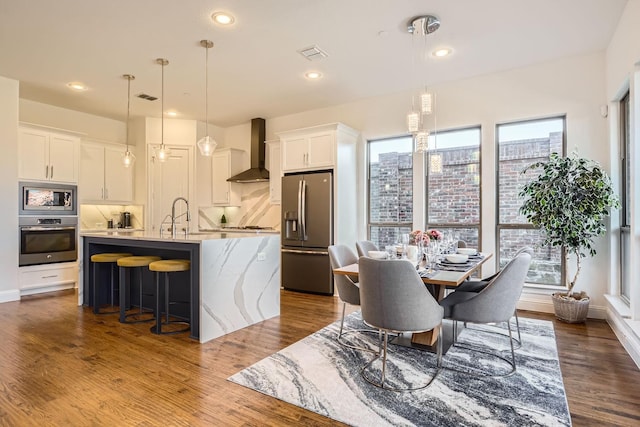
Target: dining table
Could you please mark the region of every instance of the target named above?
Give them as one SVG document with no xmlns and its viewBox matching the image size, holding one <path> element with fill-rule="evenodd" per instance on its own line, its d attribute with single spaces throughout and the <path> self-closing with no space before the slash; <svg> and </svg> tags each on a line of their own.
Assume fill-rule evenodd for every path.
<svg viewBox="0 0 640 427">
<path fill-rule="evenodd" d="M 453 289 L 461 284 L 475 273 L 479 271 L 484 263 L 492 258 L 493 254 L 486 252 L 478 252 L 475 256 L 470 256 L 466 262 L 462 263 L 450 263 L 443 260 L 437 263 L 433 269 L 421 268 L 418 265 L 417 271 L 425 285 L 432 285 L 432 293 L 438 302 L 445 297 L 447 289 Z M 434 349 L 439 335 L 439 330 L 436 328 L 430 331 L 412 334 L 409 341 L 400 337 L 396 341 L 397 344 L 421 348 Z M 343 275 L 347 275 L 357 280 L 359 274 L 358 263 L 354 263 L 333 269 L 333 274 Z M 443 347 L 445 352 L 449 347 L 453 340 L 446 338 Z M 407 258 L 406 262 L 411 262 Z"/>
</svg>

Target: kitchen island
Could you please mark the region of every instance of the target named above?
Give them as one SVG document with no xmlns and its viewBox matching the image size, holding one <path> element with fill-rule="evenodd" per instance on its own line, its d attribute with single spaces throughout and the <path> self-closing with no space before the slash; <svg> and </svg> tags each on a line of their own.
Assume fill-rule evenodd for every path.
<svg viewBox="0 0 640 427">
<path fill-rule="evenodd" d="M 191 263 L 190 271 L 179 273 L 178 281 L 189 285 L 182 286 L 180 298 L 190 301 L 189 309 L 182 314 L 191 322 L 190 337 L 203 343 L 242 328 L 279 315 L 280 311 L 280 263 L 279 259 L 280 237 L 278 232 L 264 232 L 228 233 L 216 232 L 180 234 L 174 239 L 168 234 L 162 237 L 157 232 L 129 231 L 82 232 L 80 302 L 89 307 L 93 299 L 90 274 L 93 270 L 93 264 L 90 260 L 92 254 L 108 252 L 127 252 L 136 255 L 156 255 L 166 259 L 188 259 Z M 109 277 L 101 277 L 101 283 L 108 283 Z"/>
</svg>

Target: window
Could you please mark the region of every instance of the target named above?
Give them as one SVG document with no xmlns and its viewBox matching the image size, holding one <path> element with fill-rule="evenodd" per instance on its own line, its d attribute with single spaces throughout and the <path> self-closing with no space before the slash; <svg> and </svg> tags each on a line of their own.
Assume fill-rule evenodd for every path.
<svg viewBox="0 0 640 427">
<path fill-rule="evenodd" d="M 450 231 L 461 240 L 465 241 L 468 246 L 476 248 L 480 247 L 479 233 L 480 229 L 480 149 L 481 131 L 479 127 L 442 131 L 431 137 L 429 146 L 433 147 L 428 154 L 427 166 L 426 205 L 427 228 L 433 228 L 446 232 Z"/>
<path fill-rule="evenodd" d="M 622 173 L 621 180 L 622 185 L 621 194 L 621 218 L 620 261 L 620 294 L 623 300 L 629 303 L 630 293 L 630 270 L 631 266 L 630 249 L 631 233 L 630 235 L 631 213 L 630 205 L 631 195 L 631 165 L 630 154 L 631 148 L 630 125 L 630 113 L 629 92 L 627 92 L 620 102 L 620 134 L 621 168 Z"/>
<path fill-rule="evenodd" d="M 369 238 L 381 248 L 400 241 L 400 235 L 411 231 L 413 218 L 413 142 L 411 136 L 368 141 L 368 174 L 369 178 L 368 217 Z"/>
<path fill-rule="evenodd" d="M 517 196 L 523 185 L 537 175 L 537 171 L 530 171 L 526 174 L 521 173 L 529 164 L 547 160 L 553 151 L 565 156 L 565 117 L 523 121 L 496 125 L 498 166 L 497 175 L 497 208 L 498 212 L 497 243 L 499 268 L 504 267 L 520 247 L 529 246 L 534 249 L 535 255 L 527 277 L 527 283 L 557 286 L 564 285 L 564 263 L 561 247 L 541 247 L 542 233 L 526 221 L 518 211 L 523 201 Z"/>
</svg>

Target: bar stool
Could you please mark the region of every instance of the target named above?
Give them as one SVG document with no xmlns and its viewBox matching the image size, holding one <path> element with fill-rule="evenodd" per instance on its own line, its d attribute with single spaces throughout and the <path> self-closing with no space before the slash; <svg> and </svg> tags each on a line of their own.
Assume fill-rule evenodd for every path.
<svg viewBox="0 0 640 427">
<path fill-rule="evenodd" d="M 93 297 L 93 310 L 94 314 L 111 314 L 120 312 L 117 310 L 100 312 L 98 304 L 98 265 L 110 263 L 110 299 L 111 307 L 115 307 L 114 303 L 115 277 L 115 269 L 117 260 L 126 257 L 133 255 L 130 253 L 103 253 L 92 255 L 90 259 L 93 264 L 93 275 L 92 279 Z"/>
<path fill-rule="evenodd" d="M 186 271 L 190 270 L 190 260 L 175 259 L 171 260 L 162 260 L 149 263 L 149 270 L 156 272 L 155 316 L 156 320 L 156 324 L 151 328 L 151 332 L 158 334 L 174 334 L 188 331 L 190 328 L 190 322 L 179 320 L 170 320 L 170 315 L 169 308 L 171 304 L 184 303 L 191 305 L 191 301 L 174 301 L 170 302 L 169 293 L 169 273 Z M 160 301 L 160 274 L 164 272 L 164 284 L 165 308 L 166 317 L 164 322 L 162 321 Z M 170 324 L 186 324 L 186 327 L 175 330 L 162 330 L 162 326 Z"/>
<path fill-rule="evenodd" d="M 153 310 L 144 309 L 143 302 L 143 278 L 144 270 L 140 267 L 146 267 L 152 262 L 161 260 L 161 257 L 155 256 L 130 256 L 117 259 L 117 264 L 120 270 L 119 281 L 120 307 L 120 317 L 119 321 L 122 323 L 137 323 L 148 322 L 154 320 L 154 316 L 147 318 L 141 318 L 145 314 L 154 314 Z M 131 278 L 132 270 L 138 268 L 139 282 L 139 310 L 131 313 L 126 313 L 126 308 L 128 305 L 126 299 L 127 295 L 126 291 L 127 283 Z M 133 316 L 139 316 L 134 319 L 127 319 Z M 131 286 L 128 293 L 131 294 Z"/>
</svg>

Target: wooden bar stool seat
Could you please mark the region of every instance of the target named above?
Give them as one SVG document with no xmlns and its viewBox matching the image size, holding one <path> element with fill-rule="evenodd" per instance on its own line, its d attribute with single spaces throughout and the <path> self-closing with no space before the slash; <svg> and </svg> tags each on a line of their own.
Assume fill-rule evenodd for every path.
<svg viewBox="0 0 640 427">
<path fill-rule="evenodd" d="M 170 273 L 181 272 L 190 270 L 190 260 L 171 259 L 173 260 L 162 260 L 149 263 L 149 270 L 156 272 L 155 315 L 156 323 L 151 329 L 152 332 L 158 334 L 174 334 L 189 331 L 190 327 L 190 322 L 183 320 L 172 320 L 170 317 L 169 305 L 182 303 L 191 305 L 191 301 L 170 301 L 169 294 L 170 287 L 169 276 Z M 160 296 L 161 292 L 160 279 L 161 273 L 164 273 L 164 290 L 165 302 L 164 306 L 165 314 L 165 318 L 163 322 L 161 314 Z M 168 329 L 162 330 L 162 326 L 167 326 L 172 324 L 181 324 L 186 326 L 179 329 Z"/>
<path fill-rule="evenodd" d="M 143 290 L 144 284 L 143 277 L 145 269 L 143 271 L 142 267 L 147 267 L 152 262 L 161 260 L 161 257 L 155 256 L 130 256 L 117 259 L 117 263 L 120 271 L 119 281 L 120 305 L 120 317 L 119 321 L 122 323 L 138 323 L 154 321 L 154 309 L 145 309 L 143 302 L 144 294 Z M 130 305 L 127 301 L 127 296 L 130 296 L 131 290 L 131 285 L 129 288 L 129 293 L 126 292 L 127 284 L 131 278 L 131 274 L 136 268 L 139 276 L 139 310 L 129 313 L 125 312 Z"/>
<path fill-rule="evenodd" d="M 93 264 L 92 291 L 93 291 L 93 310 L 94 314 L 109 314 L 118 313 L 120 310 L 100 311 L 98 293 L 99 284 L 98 275 L 98 266 L 101 264 L 110 264 L 110 304 L 112 308 L 115 307 L 114 301 L 115 281 L 115 268 L 118 259 L 131 256 L 131 253 L 101 253 L 92 255 L 90 259 Z"/>
</svg>

